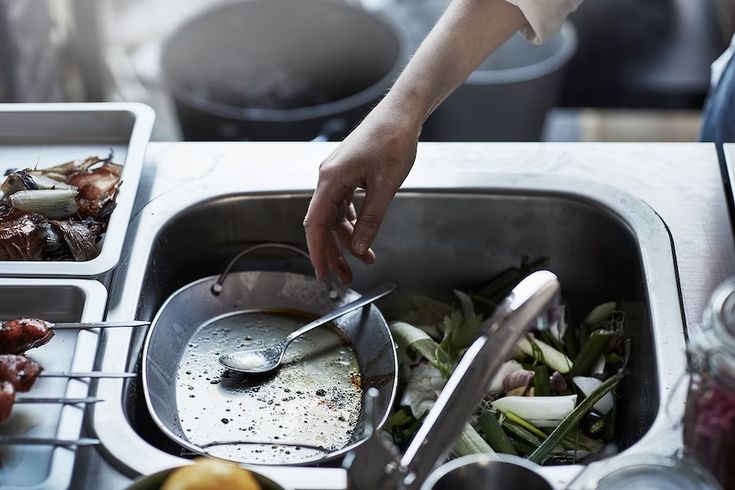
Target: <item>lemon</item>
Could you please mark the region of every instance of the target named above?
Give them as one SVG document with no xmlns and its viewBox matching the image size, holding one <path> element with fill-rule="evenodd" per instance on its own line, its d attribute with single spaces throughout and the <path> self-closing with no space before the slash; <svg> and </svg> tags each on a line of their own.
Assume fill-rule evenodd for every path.
<svg viewBox="0 0 735 490">
<path fill-rule="evenodd" d="M 236 465 L 219 460 L 204 458 L 197 458 L 194 464 L 174 470 L 164 483 L 160 490 L 218 490 L 222 489 L 233 490 L 261 490 L 260 486 L 253 475 L 248 471 Z"/>
</svg>

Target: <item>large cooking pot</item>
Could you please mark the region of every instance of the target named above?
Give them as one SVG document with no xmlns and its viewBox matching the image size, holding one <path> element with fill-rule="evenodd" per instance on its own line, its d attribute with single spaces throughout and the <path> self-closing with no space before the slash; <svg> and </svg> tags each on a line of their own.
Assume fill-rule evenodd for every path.
<svg viewBox="0 0 735 490">
<path fill-rule="evenodd" d="M 445 100 L 432 114 L 424 125 L 421 137 L 427 141 L 538 141 L 541 137 L 547 113 L 551 108 L 558 104 L 566 66 L 576 49 L 576 33 L 571 24 L 567 23 L 558 34 L 540 46 L 534 45 L 517 35 L 512 37 L 502 45 L 477 68 L 458 89 Z"/>
<path fill-rule="evenodd" d="M 162 69 L 175 104 L 184 137 L 189 140 L 288 140 L 341 139 L 359 122 L 386 91 L 397 74 L 403 54 L 400 38 L 391 27 L 363 9 L 333 0 L 251 0 L 221 6 L 208 11 L 179 28 L 166 42 L 162 54 Z"/>
</svg>

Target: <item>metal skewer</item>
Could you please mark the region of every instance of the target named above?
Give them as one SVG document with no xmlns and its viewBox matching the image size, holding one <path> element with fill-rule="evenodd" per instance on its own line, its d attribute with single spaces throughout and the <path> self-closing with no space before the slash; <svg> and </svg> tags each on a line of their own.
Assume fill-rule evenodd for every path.
<svg viewBox="0 0 735 490">
<path fill-rule="evenodd" d="M 51 328 L 55 330 L 66 329 L 79 329 L 102 328 L 116 328 L 139 327 L 151 325 L 149 321 L 121 321 L 119 322 L 78 322 L 56 323 L 52 323 Z"/>
<path fill-rule="evenodd" d="M 100 440 L 91 438 L 65 439 L 35 437 L 21 437 L 11 436 L 9 437 L 0 437 L 0 446 L 7 445 L 40 445 L 63 446 L 89 446 L 100 445 Z"/>
<path fill-rule="evenodd" d="M 95 397 L 77 398 L 53 397 L 16 397 L 14 403 L 29 404 L 90 404 L 103 401 L 103 400 Z"/>
<path fill-rule="evenodd" d="M 38 377 L 59 378 L 59 377 L 66 378 L 133 378 L 138 376 L 138 374 L 134 372 L 52 372 L 42 371 Z"/>
</svg>

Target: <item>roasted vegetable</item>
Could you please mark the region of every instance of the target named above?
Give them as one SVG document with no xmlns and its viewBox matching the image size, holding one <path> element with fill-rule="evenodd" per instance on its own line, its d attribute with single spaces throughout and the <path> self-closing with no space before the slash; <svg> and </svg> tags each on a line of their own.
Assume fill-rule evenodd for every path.
<svg viewBox="0 0 735 490">
<path fill-rule="evenodd" d="M 78 199 L 78 206 L 79 204 L 78 215 L 84 218 L 90 217 L 102 222 L 106 222 L 109 218 L 116 205 L 113 197 L 108 198 L 97 200 L 91 200 L 82 198 Z"/>
<path fill-rule="evenodd" d="M 29 215 L 14 219 L 0 221 L 0 260 L 26 261 L 27 260 L 42 260 L 44 256 L 45 245 L 46 241 L 43 227 L 46 223 L 45 219 L 38 215 Z"/>
<path fill-rule="evenodd" d="M 23 170 L 22 171 L 14 172 L 8 175 L 0 187 L 5 197 L 8 197 L 19 191 L 28 190 L 35 190 L 39 188 L 27 171 Z"/>
<path fill-rule="evenodd" d="M 91 227 L 83 222 L 70 221 L 51 221 L 52 225 L 59 231 L 70 251 L 76 261 L 87 261 L 93 259 L 98 255 L 98 251 L 96 243 L 99 236 L 99 230 Z"/>
<path fill-rule="evenodd" d="M 80 172 L 83 172 L 95 165 L 99 163 L 111 162 L 114 154 L 111 152 L 106 159 L 102 159 L 97 156 L 91 156 L 82 160 L 75 160 L 51 167 L 37 170 L 39 173 L 54 179 L 62 181 L 66 181 L 67 176 Z"/>
<path fill-rule="evenodd" d="M 56 219 L 67 218 L 75 214 L 78 210 L 77 196 L 78 192 L 73 189 L 60 189 L 56 190 L 48 189 L 46 190 L 24 190 L 16 192 L 10 196 L 10 200 L 13 207 L 22 211 L 29 213 L 36 213 L 51 219 Z"/>
<path fill-rule="evenodd" d="M 122 168 L 121 166 L 109 163 L 106 163 L 102 166 L 93 170 L 86 170 L 74 173 L 68 177 L 67 182 L 79 189 L 79 194 L 81 198 L 89 200 L 103 200 L 112 196 L 120 180 Z"/>
<path fill-rule="evenodd" d="M 41 173 L 37 171 L 32 171 L 28 173 L 31 178 L 37 189 L 43 190 L 54 189 L 75 189 L 75 186 L 68 184 L 62 180 L 57 180 Z"/>
<path fill-rule="evenodd" d="M 58 253 L 65 253 L 67 249 L 64 239 L 58 230 L 49 222 L 44 222 L 41 226 L 44 235 L 45 245 L 45 251 L 47 256 L 53 256 Z"/>
<path fill-rule="evenodd" d="M 99 255 L 99 244 L 111 214 L 115 208 L 115 200 L 122 173 L 122 166 L 112 163 L 112 153 L 104 159 L 95 156 L 45 169 L 9 170 L 0 188 L 0 260 L 65 260 L 88 261 Z"/>
</svg>

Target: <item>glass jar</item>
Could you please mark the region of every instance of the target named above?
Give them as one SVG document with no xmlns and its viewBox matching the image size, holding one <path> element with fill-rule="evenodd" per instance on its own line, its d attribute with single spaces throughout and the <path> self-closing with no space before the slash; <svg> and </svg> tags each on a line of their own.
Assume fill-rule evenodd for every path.
<svg viewBox="0 0 735 490">
<path fill-rule="evenodd" d="M 684 441 L 686 454 L 693 458 L 710 471 L 726 490 L 735 490 L 735 277 L 720 285 L 713 294 L 704 315 L 701 330 L 690 337 L 690 382 L 684 421 Z"/>
<path fill-rule="evenodd" d="M 702 469 L 696 462 L 686 459 L 670 456 L 635 454 L 628 457 L 618 463 L 618 467 L 606 473 L 598 480 L 587 486 L 585 490 L 713 490 L 720 490 L 720 487 L 710 474 Z"/>
</svg>

